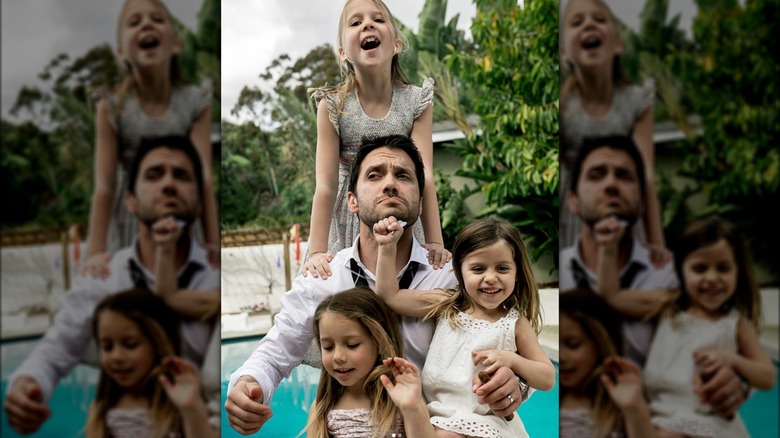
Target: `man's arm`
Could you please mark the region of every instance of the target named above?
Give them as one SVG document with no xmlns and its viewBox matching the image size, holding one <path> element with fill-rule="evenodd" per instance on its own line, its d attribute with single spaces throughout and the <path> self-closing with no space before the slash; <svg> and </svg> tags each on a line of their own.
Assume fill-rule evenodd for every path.
<svg viewBox="0 0 780 438">
<path fill-rule="evenodd" d="M 27 358 L 8 378 L 9 388 L 13 385 L 14 381 L 21 376 L 31 376 L 38 384 L 42 392 L 43 400 L 48 401 L 58 381 L 70 372 L 74 366 L 78 364 L 92 338 L 92 315 L 97 304 L 104 295 L 103 282 L 79 277 L 77 283 L 71 291 L 65 293 L 61 300 L 52 325 Z"/>
<path fill-rule="evenodd" d="M 260 384 L 264 396 L 262 402 L 267 403 L 281 380 L 291 374 L 293 368 L 299 365 L 313 339 L 312 325 L 313 315 L 317 305 L 329 293 L 322 288 L 327 285 L 325 281 L 298 276 L 294 281 L 292 289 L 282 296 L 280 312 L 274 316 L 273 326 L 244 364 L 231 374 L 228 391 L 234 387 L 241 376 L 251 376 Z"/>
</svg>

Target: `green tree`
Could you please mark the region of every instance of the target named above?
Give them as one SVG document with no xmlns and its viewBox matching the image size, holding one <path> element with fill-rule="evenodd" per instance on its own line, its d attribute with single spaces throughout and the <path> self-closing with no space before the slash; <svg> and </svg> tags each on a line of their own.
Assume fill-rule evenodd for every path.
<svg viewBox="0 0 780 438">
<path fill-rule="evenodd" d="M 476 90 L 472 105 L 480 120 L 480 132 L 468 132 L 466 143 L 457 149 L 464 161 L 459 174 L 476 179 L 487 200 L 488 208 L 479 215 L 498 215 L 506 218 L 519 227 L 528 240 L 531 253 L 535 260 L 550 252 L 557 264 L 558 226 L 558 2 L 551 0 L 538 0 L 527 2 L 523 10 L 515 0 L 476 0 L 477 14 L 470 28 L 477 48 L 476 53 L 456 53 L 448 57 L 452 72 Z"/>
<path fill-rule="evenodd" d="M 755 258 L 768 266 L 773 266 L 776 259 L 774 252 L 780 243 L 775 217 L 766 212 L 767 205 L 775 204 L 780 183 L 780 150 L 777 146 L 780 130 L 780 47 L 773 24 L 780 20 L 780 4 L 775 0 L 752 0 L 742 5 L 737 0 L 697 1 L 698 13 L 693 22 L 693 45 L 690 50 L 675 52 L 667 58 L 670 68 L 685 86 L 685 110 L 701 117 L 701 136 L 691 135 L 682 147 L 684 161 L 681 175 L 689 179 L 684 194 L 704 194 L 707 208 L 690 213 L 692 217 L 713 212 L 717 212 L 734 222 L 746 236 Z"/>
</svg>

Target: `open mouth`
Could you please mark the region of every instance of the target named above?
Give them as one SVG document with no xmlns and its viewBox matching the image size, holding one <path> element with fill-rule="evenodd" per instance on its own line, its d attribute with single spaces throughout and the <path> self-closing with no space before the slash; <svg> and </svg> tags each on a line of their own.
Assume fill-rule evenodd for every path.
<svg viewBox="0 0 780 438">
<path fill-rule="evenodd" d="M 380 40 L 374 36 L 370 36 L 366 38 L 361 42 L 361 49 L 366 50 L 371 50 L 377 48 L 380 44 Z"/>
<path fill-rule="evenodd" d="M 154 36 L 147 36 L 140 40 L 139 47 L 144 50 L 154 48 L 158 46 L 159 46 L 160 42 L 158 38 Z"/>
<path fill-rule="evenodd" d="M 596 48 L 600 47 L 602 43 L 601 39 L 597 36 L 593 35 L 595 36 L 590 36 L 585 39 L 582 43 L 581 46 L 582 48 L 587 50 Z"/>
<path fill-rule="evenodd" d="M 480 288 L 480 293 L 488 295 L 495 295 L 501 292 L 504 289 L 496 288 Z"/>
<path fill-rule="evenodd" d="M 348 377 L 351 372 L 354 371 L 354 368 L 349 368 L 351 369 L 335 369 L 334 372 L 341 378 L 343 378 Z"/>
</svg>

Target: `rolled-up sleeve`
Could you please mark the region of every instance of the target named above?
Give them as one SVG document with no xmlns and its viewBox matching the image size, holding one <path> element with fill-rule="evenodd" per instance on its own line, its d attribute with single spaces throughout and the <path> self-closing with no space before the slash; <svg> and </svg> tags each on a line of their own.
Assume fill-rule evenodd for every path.
<svg viewBox="0 0 780 438">
<path fill-rule="evenodd" d="M 36 380 L 42 391 L 45 401 L 50 398 L 56 385 L 60 379 L 69 373 L 80 361 L 92 337 L 92 318 L 94 310 L 97 304 L 104 295 L 104 289 L 96 282 L 85 280 L 77 283 L 73 289 L 63 295 L 60 301 L 60 307 L 55 316 L 53 324 L 26 359 L 8 378 L 8 389 L 12 386 L 15 380 L 22 376 L 29 376 Z"/>
<path fill-rule="evenodd" d="M 321 288 L 312 287 L 312 283 L 303 280 L 299 275 L 294 282 L 291 290 L 284 294 L 281 300 L 281 311 L 274 316 L 273 326 L 244 364 L 231 374 L 228 391 L 232 389 L 240 377 L 246 375 L 255 378 L 262 388 L 265 405 L 269 402 L 276 388 L 283 378 L 288 377 L 294 368 L 299 365 L 313 339 L 312 322 L 316 307 L 329 292 Z"/>
</svg>

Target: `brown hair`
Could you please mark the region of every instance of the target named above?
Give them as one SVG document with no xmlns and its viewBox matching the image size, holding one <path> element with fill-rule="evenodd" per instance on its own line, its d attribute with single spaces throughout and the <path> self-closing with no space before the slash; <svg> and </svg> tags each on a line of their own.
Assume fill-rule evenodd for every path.
<svg viewBox="0 0 780 438">
<path fill-rule="evenodd" d="M 597 437 L 606 437 L 611 436 L 613 432 L 621 430 L 622 426 L 622 415 L 619 408 L 610 397 L 606 389 L 600 380 L 600 376 L 603 372 L 603 368 L 599 366 L 607 358 L 614 356 L 622 356 L 624 351 L 624 342 L 622 334 L 621 318 L 603 299 L 591 291 L 584 289 L 575 289 L 561 294 L 559 300 L 559 311 L 561 316 L 566 316 L 581 326 L 583 333 L 595 344 L 597 356 L 596 365 L 587 379 L 584 390 L 592 402 L 592 417 L 595 421 Z M 566 392 L 566 388 L 561 387 L 561 393 Z"/>
<path fill-rule="evenodd" d="M 684 311 L 690 307 L 691 302 L 685 287 L 685 281 L 683 273 L 683 264 L 686 258 L 693 252 L 699 249 L 716 243 L 722 239 L 727 241 L 733 253 L 737 269 L 737 281 L 735 293 L 724 305 L 723 311 L 727 312 L 734 307 L 758 329 L 761 322 L 761 299 L 751 261 L 750 255 L 741 236 L 732 223 L 718 216 L 711 216 L 694 222 L 687 226 L 676 241 L 674 262 L 683 293 L 679 294 L 675 311 Z"/>
<path fill-rule="evenodd" d="M 501 241 L 507 242 L 512 250 L 518 273 L 518 277 L 514 289 L 503 305 L 508 309 L 514 307 L 524 316 L 528 319 L 537 334 L 541 331 L 542 321 L 538 288 L 522 237 L 518 229 L 503 219 L 489 217 L 474 221 L 462 229 L 456 237 L 453 246 L 453 269 L 458 281 L 457 289 L 453 290 L 451 296 L 434 307 L 425 318 L 444 316 L 453 327 L 457 327 L 457 314 L 471 308 L 474 304 L 465 289 L 462 270 L 462 262 L 470 253 Z"/>
<path fill-rule="evenodd" d="M 158 382 L 158 376 L 165 371 L 161 363 L 162 359 L 169 356 L 181 354 L 182 348 L 178 315 L 156 295 L 144 289 L 131 289 L 105 297 L 95 309 L 92 321 L 93 334 L 100 350 L 98 329 L 101 313 L 107 310 L 120 314 L 134 322 L 145 337 L 152 343 L 155 352 L 154 365 L 143 383 L 143 391 L 149 402 L 149 410 L 153 427 L 153 437 L 164 437 L 178 428 L 179 413 L 175 406 L 168 398 L 163 388 Z M 104 372 L 101 372 L 92 404 L 89 411 L 86 426 L 87 436 L 100 438 L 108 437 L 105 421 L 106 412 L 114 406 L 126 391 Z"/>
<path fill-rule="evenodd" d="M 326 312 L 333 312 L 361 324 L 377 347 L 378 355 L 374 368 L 366 378 L 363 389 L 371 398 L 371 424 L 373 428 L 373 437 L 385 437 L 395 426 L 399 413 L 379 379 L 380 375 L 386 375 L 392 379 L 392 373 L 382 362 L 383 358 L 403 356 L 402 340 L 397 317 L 393 311 L 370 289 L 363 287 L 356 287 L 325 298 L 316 309 L 313 320 L 313 331 L 315 340 L 320 344 L 320 321 Z M 344 389 L 323 367 L 321 374 L 316 397 L 316 411 L 307 427 L 307 436 L 325 438 L 329 437 L 327 426 L 327 415 L 344 393 Z"/>
</svg>

